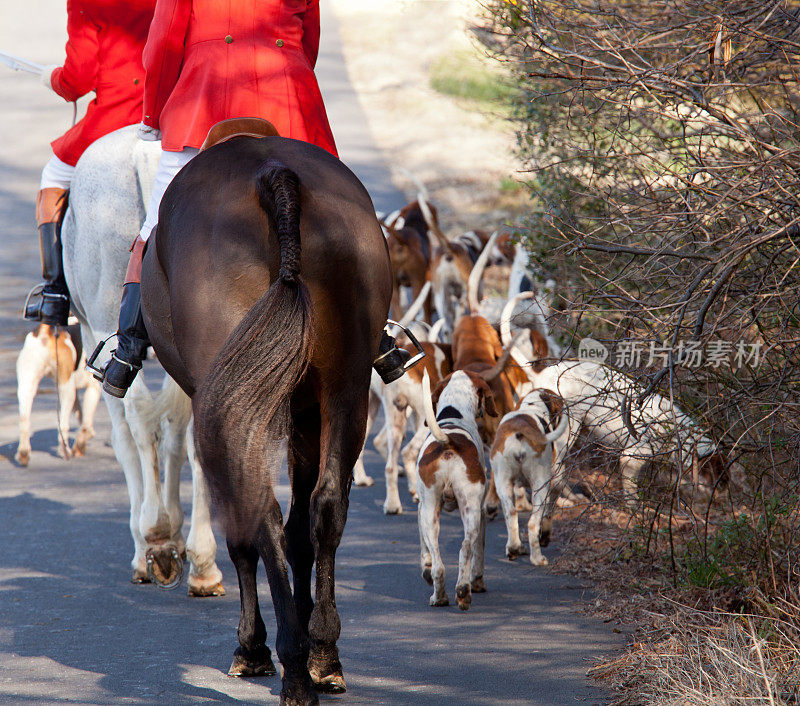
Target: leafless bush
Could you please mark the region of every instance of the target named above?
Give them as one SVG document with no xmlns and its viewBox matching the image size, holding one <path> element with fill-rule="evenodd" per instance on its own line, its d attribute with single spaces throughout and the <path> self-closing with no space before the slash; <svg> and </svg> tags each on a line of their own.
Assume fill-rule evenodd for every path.
<svg viewBox="0 0 800 706">
<path fill-rule="evenodd" d="M 751 491 L 744 500 L 754 528 L 761 521 L 766 558 L 779 551 L 769 546 L 774 518 L 795 517 L 800 478 L 800 100 L 800 3 L 787 0 L 677 0 L 673 2 L 641 2 L 637 0 L 491 0 L 486 6 L 487 25 L 479 30 L 485 45 L 515 73 L 519 86 L 519 148 L 534 201 L 528 224 L 528 242 L 537 262 L 559 280 L 567 344 L 589 335 L 612 348 L 612 363 L 635 342 L 641 345 L 642 359 L 626 358 L 624 367 L 648 391 L 659 390 L 711 431 L 731 458 L 746 465 Z M 796 534 L 782 538 L 784 573 L 775 580 L 791 579 Z M 678 492 L 661 498 L 665 512 L 684 511 Z M 700 522 L 695 538 L 708 550 L 707 526 Z M 758 360 L 740 353 L 758 350 Z M 731 518 L 740 511 L 728 504 Z"/>
</svg>

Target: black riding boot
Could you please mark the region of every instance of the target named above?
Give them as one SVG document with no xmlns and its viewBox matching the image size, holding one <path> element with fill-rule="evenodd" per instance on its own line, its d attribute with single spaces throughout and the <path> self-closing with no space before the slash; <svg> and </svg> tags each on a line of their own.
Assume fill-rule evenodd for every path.
<svg viewBox="0 0 800 706">
<path fill-rule="evenodd" d="M 111 359 L 105 369 L 102 378 L 102 388 L 111 395 L 120 398 L 124 397 L 141 367 L 147 353 L 147 349 L 150 344 L 142 315 L 140 289 L 140 282 L 131 282 L 123 285 L 117 340 L 117 347 L 112 353 Z"/>
<path fill-rule="evenodd" d="M 397 347 L 395 338 L 383 331 L 379 347 L 379 356 L 373 361 L 373 367 L 386 385 L 400 378 L 405 373 L 405 366 L 412 356 L 410 352 L 402 348 Z"/>
<path fill-rule="evenodd" d="M 24 313 L 24 319 L 54 326 L 67 326 L 70 307 L 69 292 L 63 272 L 61 236 L 61 227 L 64 208 L 66 204 L 66 193 L 63 189 L 47 188 L 40 191 L 37 197 L 37 216 L 43 276 L 45 281 L 40 291 L 29 294 Z"/>
</svg>

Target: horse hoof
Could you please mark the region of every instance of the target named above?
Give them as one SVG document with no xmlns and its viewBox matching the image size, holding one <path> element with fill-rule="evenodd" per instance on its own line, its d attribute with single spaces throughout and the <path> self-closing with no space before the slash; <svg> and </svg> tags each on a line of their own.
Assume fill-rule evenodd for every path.
<svg viewBox="0 0 800 706">
<path fill-rule="evenodd" d="M 30 451 L 18 451 L 15 457 L 16 462 L 21 466 L 25 467 L 28 466 L 30 458 Z"/>
<path fill-rule="evenodd" d="M 320 703 L 315 691 L 311 691 L 308 695 L 298 695 L 290 694 L 283 690 L 280 696 L 280 706 L 314 706 Z"/>
<path fill-rule="evenodd" d="M 161 588 L 168 589 L 176 588 L 182 581 L 184 570 L 184 564 L 176 547 L 166 545 L 159 547 L 149 548 L 146 553 L 147 578 Z"/>
<path fill-rule="evenodd" d="M 338 694 L 346 692 L 346 685 L 343 677 L 340 673 L 339 675 L 330 675 L 318 681 L 312 679 L 316 690 L 321 693 L 332 694 Z"/>
<path fill-rule="evenodd" d="M 228 671 L 228 677 L 258 677 L 271 676 L 275 675 L 277 671 L 271 658 L 271 654 L 268 647 L 264 646 L 263 649 L 255 650 L 253 655 L 249 657 L 245 656 L 241 647 L 237 648 L 234 653 L 233 661 Z"/>
<path fill-rule="evenodd" d="M 484 593 L 487 591 L 485 583 L 483 576 L 479 576 L 474 579 L 471 583 L 471 589 L 473 593 Z"/>
<path fill-rule="evenodd" d="M 319 648 L 311 651 L 308 661 L 308 671 L 315 690 L 322 693 L 333 694 L 345 693 L 346 687 L 343 672 L 337 649 L 335 647 L 331 649 Z"/>
<path fill-rule="evenodd" d="M 193 583 L 191 577 L 189 581 L 188 594 L 189 597 L 216 597 L 226 595 L 226 591 L 221 581 L 214 584 Z"/>
</svg>

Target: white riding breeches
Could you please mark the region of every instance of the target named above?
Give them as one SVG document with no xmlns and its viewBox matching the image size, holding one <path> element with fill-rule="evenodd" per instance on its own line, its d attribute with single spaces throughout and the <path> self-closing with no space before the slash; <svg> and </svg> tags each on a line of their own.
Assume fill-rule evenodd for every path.
<svg viewBox="0 0 800 706">
<path fill-rule="evenodd" d="M 199 149 L 190 147 L 186 147 L 180 152 L 162 150 L 157 169 L 144 223 L 140 231 L 140 236 L 145 242 L 149 237 L 153 229 L 157 225 L 159 206 L 166 189 L 174 177 L 186 163 L 199 153 Z"/>
<path fill-rule="evenodd" d="M 66 190 L 70 188 L 71 181 L 76 167 L 67 164 L 54 155 L 53 155 L 44 167 L 41 178 L 40 189 L 51 188 L 58 188 Z"/>
</svg>

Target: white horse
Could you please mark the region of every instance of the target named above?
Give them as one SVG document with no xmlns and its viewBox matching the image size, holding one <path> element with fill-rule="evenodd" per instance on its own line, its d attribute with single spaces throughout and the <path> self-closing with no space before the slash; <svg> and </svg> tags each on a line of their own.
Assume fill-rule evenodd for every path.
<svg viewBox="0 0 800 706">
<path fill-rule="evenodd" d="M 132 562 L 134 584 L 150 580 L 169 588 L 181 581 L 184 555 L 190 560 L 189 596 L 223 595 L 222 575 L 215 562 L 216 544 L 210 522 L 209 501 L 203 474 L 193 453 L 190 400 L 167 375 L 158 398 L 154 399 L 140 374 L 123 401 L 104 394 L 112 425 L 112 446 L 125 475 L 130 501 L 130 524 L 135 550 Z M 159 144 L 140 141 L 132 125 L 107 135 L 89 147 L 78 162 L 69 194 L 69 206 L 62 229 L 64 271 L 72 297 L 72 309 L 81 321 L 84 349 L 91 352 L 97 343 L 116 332 L 121 291 L 130 248 L 144 218 L 160 151 Z M 182 534 L 183 514 L 179 496 L 180 470 L 187 457 L 187 445 L 192 472 L 193 494 L 191 529 L 185 542 Z M 159 455 L 164 461 L 164 484 L 159 477 Z M 102 368 L 109 358 L 111 345 L 98 363 Z"/>
</svg>

